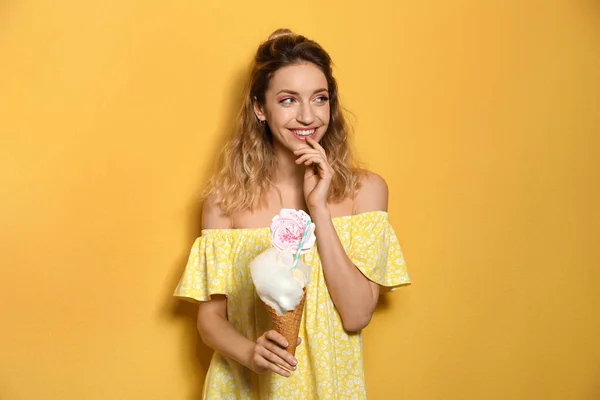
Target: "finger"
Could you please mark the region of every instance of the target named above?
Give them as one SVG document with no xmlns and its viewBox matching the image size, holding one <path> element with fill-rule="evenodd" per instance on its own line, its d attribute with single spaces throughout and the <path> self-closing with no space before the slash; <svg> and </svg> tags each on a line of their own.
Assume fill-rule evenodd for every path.
<svg viewBox="0 0 600 400">
<path fill-rule="evenodd" d="M 332 176 L 332 170 L 325 160 L 323 160 L 323 158 L 319 156 L 315 156 L 313 157 L 308 157 L 303 163 L 307 166 L 308 166 L 314 163 L 318 168 L 320 172 L 320 176 L 324 178 L 326 178 Z"/>
<path fill-rule="evenodd" d="M 293 153 L 298 154 L 311 153 L 309 152 L 320 153 L 324 153 L 324 149 L 320 147 L 316 148 L 308 146 L 306 147 L 304 147 L 294 150 Z"/>
<path fill-rule="evenodd" d="M 291 371 L 295 370 L 295 366 L 289 363 L 284 359 L 275 353 L 267 347 L 261 347 L 257 349 L 257 351 L 261 357 L 268 361 L 270 365 L 265 367 L 273 370 L 273 365 L 278 368 L 283 369 L 287 371 Z"/>
<path fill-rule="evenodd" d="M 302 338 L 300 337 L 298 337 L 297 346 L 299 346 L 302 342 Z"/>
<path fill-rule="evenodd" d="M 314 162 L 316 163 L 325 165 L 327 163 L 326 162 L 321 155 L 306 155 L 298 159 L 299 163 L 304 163 L 307 165 L 310 165 L 305 163 L 308 161 Z"/>
<path fill-rule="evenodd" d="M 306 152 L 302 154 L 298 155 L 298 159 L 305 157 L 309 157 L 313 156 L 315 157 L 319 157 L 323 158 L 323 160 L 327 161 L 326 157 L 323 156 L 323 154 L 316 150 L 312 150 L 311 152 Z"/>
<path fill-rule="evenodd" d="M 286 378 L 291 376 L 291 373 L 275 364 L 270 363 L 269 369 L 278 374 Z"/>
<path fill-rule="evenodd" d="M 273 330 L 270 330 L 266 332 L 264 336 L 267 340 L 264 346 L 284 359 L 288 360 L 291 365 L 297 364 L 297 360 L 290 354 L 285 350 L 289 344 L 285 337 L 277 331 Z"/>
<path fill-rule="evenodd" d="M 297 164 L 301 164 L 307 160 L 312 158 L 317 157 L 323 159 L 323 161 L 325 161 L 322 156 L 321 154 L 305 154 L 301 156 L 295 161 Z"/>
<path fill-rule="evenodd" d="M 255 361 L 255 365 L 260 368 L 260 373 L 271 371 L 275 372 L 285 377 L 289 377 L 291 375 L 290 372 L 279 366 L 271 362 L 265 358 L 261 355 L 257 353 L 255 356 L 256 357 Z"/>
<path fill-rule="evenodd" d="M 274 330 L 268 330 L 264 335 L 266 339 L 277 344 L 281 347 L 286 349 L 289 344 L 284 336 L 278 332 Z"/>
<path fill-rule="evenodd" d="M 315 140 L 313 138 L 309 137 L 307 137 L 307 143 L 311 145 L 313 147 L 318 149 L 322 149 L 321 145 Z"/>
<path fill-rule="evenodd" d="M 278 359 L 277 361 L 271 359 L 270 357 L 269 359 L 283 367 L 287 369 L 293 370 L 297 364 L 297 360 L 289 353 L 283 348 L 279 346 L 272 342 L 269 342 L 263 347 L 267 350 L 272 353 L 272 355 Z"/>
<path fill-rule="evenodd" d="M 302 150 L 298 150 L 294 151 L 294 154 L 299 157 L 301 156 L 308 155 L 318 155 L 322 156 L 323 154 L 319 151 L 315 149 L 300 149 Z"/>
<path fill-rule="evenodd" d="M 307 142 L 315 149 L 319 151 L 320 153 L 326 157 L 326 153 L 323 147 L 315 140 L 311 138 L 307 138 Z"/>
<path fill-rule="evenodd" d="M 312 140 L 309 142 L 309 146 L 303 147 L 294 151 L 299 153 L 305 151 L 303 152 L 310 151 L 316 151 L 320 153 L 325 153 L 325 151 L 322 146 L 318 144 L 319 143 L 313 140 Z"/>
</svg>

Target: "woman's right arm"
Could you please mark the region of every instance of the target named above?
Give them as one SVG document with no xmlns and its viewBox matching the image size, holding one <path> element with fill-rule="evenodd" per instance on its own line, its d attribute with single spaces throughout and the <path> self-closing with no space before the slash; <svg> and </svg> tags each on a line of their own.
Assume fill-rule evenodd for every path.
<svg viewBox="0 0 600 400">
<path fill-rule="evenodd" d="M 257 373 L 263 373 L 270 370 L 287 377 L 291 374 L 280 366 L 294 371 L 297 362 L 295 358 L 285 351 L 288 344 L 282 335 L 273 330 L 268 331 L 257 339 L 256 343 L 248 339 L 238 331 L 227 319 L 227 298 L 223 295 L 212 295 L 210 301 L 200 302 L 199 307 L 197 325 L 202 340 L 210 347 L 224 356 L 234 360 Z M 202 215 L 202 225 L 204 229 L 227 229 L 232 227 L 230 218 L 222 214 L 219 205 L 209 198 L 204 205 Z"/>
</svg>

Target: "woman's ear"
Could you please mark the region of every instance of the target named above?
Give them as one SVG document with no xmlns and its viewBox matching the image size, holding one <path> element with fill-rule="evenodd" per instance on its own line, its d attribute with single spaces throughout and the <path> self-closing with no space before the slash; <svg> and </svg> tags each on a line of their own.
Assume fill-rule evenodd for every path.
<svg viewBox="0 0 600 400">
<path fill-rule="evenodd" d="M 254 97 L 252 101 L 253 102 L 253 106 L 254 112 L 259 122 L 264 122 L 266 119 L 266 117 L 263 106 L 261 105 L 256 97 Z"/>
</svg>

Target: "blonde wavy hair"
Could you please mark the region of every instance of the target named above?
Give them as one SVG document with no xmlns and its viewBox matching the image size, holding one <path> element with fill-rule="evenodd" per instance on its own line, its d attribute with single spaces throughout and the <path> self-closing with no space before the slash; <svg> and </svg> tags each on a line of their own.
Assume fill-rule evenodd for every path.
<svg viewBox="0 0 600 400">
<path fill-rule="evenodd" d="M 328 82 L 330 112 L 330 124 L 320 143 L 326 152 L 329 163 L 334 171 L 328 200 L 334 203 L 353 196 L 359 187 L 362 170 L 357 166 L 349 142 L 349 130 L 340 105 L 337 83 L 332 74 L 332 61 L 327 52 L 317 43 L 301 35 L 297 35 L 286 29 L 279 29 L 272 33 L 268 39 L 258 47 L 252 67 L 249 83 L 244 92 L 244 102 L 237 117 L 235 127 L 221 155 L 220 166 L 209 182 L 203 194 L 204 199 L 209 197 L 219 203 L 222 212 L 229 216 L 239 211 L 251 210 L 259 206 L 263 195 L 267 193 L 272 186 L 277 163 L 273 145 L 273 137 L 267 124 L 260 124 L 254 112 L 253 102 L 258 101 L 261 105 L 265 105 L 265 94 L 270 80 L 278 69 L 290 65 L 301 63 L 312 63 L 322 70 Z"/>
</svg>

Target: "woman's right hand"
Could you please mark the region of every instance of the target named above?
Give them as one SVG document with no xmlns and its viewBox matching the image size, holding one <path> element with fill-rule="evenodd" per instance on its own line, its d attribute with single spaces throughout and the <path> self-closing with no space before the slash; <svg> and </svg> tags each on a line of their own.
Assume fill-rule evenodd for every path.
<svg viewBox="0 0 600 400">
<path fill-rule="evenodd" d="M 282 376 L 287 377 L 291 375 L 289 371 L 296 370 L 297 360 L 284 349 L 288 346 L 287 340 L 279 333 L 274 330 L 269 330 L 257 339 L 255 346 L 250 365 L 252 370 L 261 374 L 270 371 L 277 373 Z M 298 345 L 302 341 L 298 337 Z"/>
</svg>

